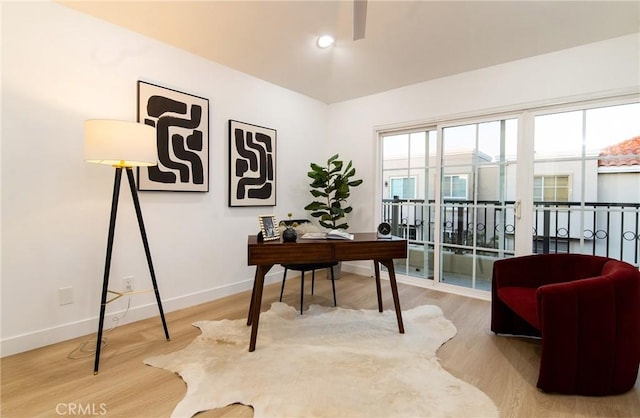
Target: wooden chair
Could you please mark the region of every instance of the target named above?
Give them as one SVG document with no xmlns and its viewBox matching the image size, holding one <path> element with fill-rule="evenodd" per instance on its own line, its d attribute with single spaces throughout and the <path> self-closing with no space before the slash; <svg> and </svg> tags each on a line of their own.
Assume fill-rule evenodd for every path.
<svg viewBox="0 0 640 418">
<path fill-rule="evenodd" d="M 325 263 L 295 264 L 283 264 L 284 271 L 280 295 L 280 303 L 282 300 L 287 272 L 288 270 L 299 271 L 301 272 L 300 308 L 301 316 L 303 313 L 304 283 L 304 278 L 305 272 L 310 271 L 312 272 L 312 288 L 311 293 L 313 296 L 314 290 L 315 274 L 315 270 L 329 268 L 331 273 L 331 281 L 333 293 L 334 306 L 337 306 L 335 286 L 335 280 L 333 268 L 339 262 L 327 262 Z"/>
</svg>

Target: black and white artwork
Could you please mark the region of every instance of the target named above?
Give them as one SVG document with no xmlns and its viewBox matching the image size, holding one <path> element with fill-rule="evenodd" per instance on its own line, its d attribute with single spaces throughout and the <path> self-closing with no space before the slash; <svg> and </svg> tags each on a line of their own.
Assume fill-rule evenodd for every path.
<svg viewBox="0 0 640 418">
<path fill-rule="evenodd" d="M 276 162 L 276 130 L 237 121 L 229 120 L 229 127 L 229 206 L 276 206 L 275 176 Z"/>
<path fill-rule="evenodd" d="M 209 162 L 209 103 L 207 99 L 144 82 L 138 80 L 138 122 L 155 127 L 158 152 L 158 166 L 138 168 L 138 189 L 160 191 L 189 191 L 208 192 Z"/>
</svg>

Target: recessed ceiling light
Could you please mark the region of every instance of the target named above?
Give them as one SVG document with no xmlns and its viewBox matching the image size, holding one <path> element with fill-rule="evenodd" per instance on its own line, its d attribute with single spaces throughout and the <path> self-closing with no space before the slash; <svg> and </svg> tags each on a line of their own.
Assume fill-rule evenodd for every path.
<svg viewBox="0 0 640 418">
<path fill-rule="evenodd" d="M 317 39 L 317 43 L 318 47 L 322 48 L 326 48 L 332 46 L 335 42 L 334 38 L 330 35 L 322 35 Z"/>
</svg>

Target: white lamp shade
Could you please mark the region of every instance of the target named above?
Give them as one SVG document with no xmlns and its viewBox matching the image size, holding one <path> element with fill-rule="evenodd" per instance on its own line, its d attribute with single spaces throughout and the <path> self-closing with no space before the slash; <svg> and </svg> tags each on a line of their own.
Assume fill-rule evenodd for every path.
<svg viewBox="0 0 640 418">
<path fill-rule="evenodd" d="M 115 120 L 96 120 L 86 120 L 84 126 L 85 160 L 89 162 L 123 167 L 146 166 L 157 166 L 157 155 L 156 132 L 153 127 L 139 123 Z"/>
</svg>

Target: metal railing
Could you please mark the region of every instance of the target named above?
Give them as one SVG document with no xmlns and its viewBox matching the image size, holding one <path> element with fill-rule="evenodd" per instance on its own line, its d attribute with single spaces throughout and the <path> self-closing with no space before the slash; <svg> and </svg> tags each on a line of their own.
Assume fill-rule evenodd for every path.
<svg viewBox="0 0 640 418">
<path fill-rule="evenodd" d="M 640 259 L 640 203 L 574 202 L 534 202 L 533 225 L 533 250 L 537 253 L 571 252 L 598 255 L 619 259 L 638 266 Z M 435 221 L 436 206 L 434 200 L 412 199 L 408 200 L 392 199 L 383 199 L 382 219 L 391 224 L 393 234 L 405 237 L 417 244 L 434 242 L 436 233 L 441 233 L 446 248 L 459 252 L 467 252 L 470 247 L 490 251 L 513 252 L 515 227 L 514 201 L 487 201 L 445 200 L 442 205 L 442 228 L 436 228 Z"/>
<path fill-rule="evenodd" d="M 534 252 L 546 253 L 555 252 L 577 252 L 616 258 L 638 266 L 640 259 L 640 203 L 587 202 L 583 204 L 579 202 L 536 202 L 534 208 Z"/>
</svg>

